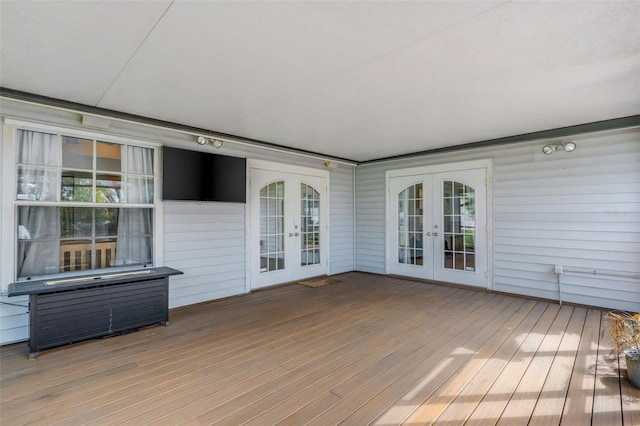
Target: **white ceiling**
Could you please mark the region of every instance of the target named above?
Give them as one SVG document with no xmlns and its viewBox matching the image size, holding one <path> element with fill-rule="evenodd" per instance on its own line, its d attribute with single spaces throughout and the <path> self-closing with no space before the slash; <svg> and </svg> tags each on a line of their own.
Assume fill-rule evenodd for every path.
<svg viewBox="0 0 640 426">
<path fill-rule="evenodd" d="M 640 1 L 624 2 L 384 2 L 102 1 L 5 1 L 0 1 L 0 83 L 2 87 L 221 132 L 357 161 L 361 161 L 626 116 L 640 114 Z"/>
</svg>

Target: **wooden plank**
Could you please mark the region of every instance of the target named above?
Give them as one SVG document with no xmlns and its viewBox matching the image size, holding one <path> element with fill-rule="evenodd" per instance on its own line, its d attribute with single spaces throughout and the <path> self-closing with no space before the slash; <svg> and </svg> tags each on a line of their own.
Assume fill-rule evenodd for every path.
<svg viewBox="0 0 640 426">
<path fill-rule="evenodd" d="M 472 312 L 468 312 L 456 321 L 449 321 L 449 324 L 441 325 L 439 334 L 430 339 L 429 344 L 424 346 L 401 361 L 394 360 L 393 365 L 386 369 L 373 369 L 359 376 L 334 388 L 331 392 L 344 397 L 340 402 L 311 421 L 309 425 L 318 425 L 335 424 L 344 420 L 356 409 L 361 406 L 399 377 L 404 375 L 415 365 L 423 361 L 435 352 L 445 353 L 453 347 L 447 344 L 451 341 L 460 342 L 470 338 L 481 330 L 487 322 L 486 309 L 477 309 Z M 501 311 L 514 303 L 513 299 L 500 297 L 500 302 L 496 305 Z M 428 362 L 432 362 L 434 358 L 429 358 Z M 441 346 L 447 349 L 441 350 Z"/>
<path fill-rule="evenodd" d="M 593 405 L 593 399 L 596 376 L 596 365 L 598 348 L 601 317 L 601 310 L 590 309 L 587 314 L 576 358 L 576 361 L 573 367 L 571 379 L 562 415 L 561 424 L 569 426 L 574 425 L 591 424 Z"/>
<path fill-rule="evenodd" d="M 167 374 L 162 374 L 162 370 L 172 367 L 172 362 L 179 363 L 174 365 L 184 365 L 191 369 L 198 366 L 198 363 L 205 365 L 215 364 L 215 360 L 208 356 L 207 352 L 218 352 L 217 355 L 220 359 L 234 358 L 231 354 L 222 350 L 225 346 L 223 341 L 212 346 L 203 345 L 202 339 L 212 341 L 204 335 L 198 335 L 193 337 L 198 341 L 196 346 L 190 351 L 184 352 L 184 343 L 171 351 L 175 354 L 171 357 L 167 356 L 160 356 L 153 364 L 149 365 L 151 370 L 143 368 L 139 369 L 139 378 L 132 383 L 140 385 L 151 378 L 156 379 L 161 378 Z M 242 341 L 231 335 L 231 345 L 236 345 L 240 342 L 241 348 L 236 351 L 242 353 L 247 353 L 246 345 L 242 346 Z M 110 383 L 104 390 L 96 389 L 97 393 L 106 397 L 115 390 L 109 390 L 114 387 Z M 266 344 L 277 344 L 278 340 L 274 340 L 274 335 L 268 335 L 261 340 Z M 69 395 L 69 398 L 76 404 L 85 404 L 82 400 L 82 395 Z M 285 330 L 289 328 L 292 330 L 301 325 L 294 321 L 288 324 L 288 327 L 284 327 Z M 177 374 L 182 377 L 188 371 L 184 370 L 178 369 L 173 371 L 173 374 Z M 19 400 L 16 402 L 19 410 L 25 401 Z M 277 321 L 271 325 L 282 324 L 282 317 Z M 314 318 L 308 316 L 307 320 L 311 323 Z M 156 356 L 155 352 L 151 351 L 150 357 Z M 122 395 L 122 389 L 116 394 Z M 256 349 L 261 346 L 256 344 Z M 44 388 L 42 392 L 48 392 Z M 239 330 L 232 329 L 231 332 Z M 145 387 L 140 388 L 144 391 Z M 90 395 L 94 395 L 93 391 Z M 230 347 L 235 349 L 235 346 Z M 158 369 L 158 372 L 153 371 Z M 73 377 L 73 374 L 68 375 Z"/>
<path fill-rule="evenodd" d="M 600 332 L 600 339 L 597 353 L 596 376 L 598 379 L 595 383 L 593 402 L 592 426 L 606 426 L 622 424 L 622 414 L 621 410 L 622 404 L 620 390 L 620 373 L 619 358 L 613 351 L 613 342 L 603 316 L 601 321 Z"/>
<path fill-rule="evenodd" d="M 403 407 L 412 405 L 416 395 L 422 395 L 417 399 L 421 400 L 424 394 L 429 394 L 447 380 L 458 373 L 472 355 L 488 342 L 495 344 L 495 340 L 501 340 L 503 336 L 499 331 L 503 332 L 512 328 L 514 324 L 519 324 L 534 307 L 536 303 L 530 300 L 522 304 L 517 301 L 501 311 L 501 315 L 490 317 L 491 321 L 485 324 L 470 337 L 463 340 L 451 339 L 448 343 L 416 365 L 409 371 L 356 410 L 345 420 L 350 424 L 367 424 L 379 418 L 378 413 L 390 410 L 397 412 Z M 381 422 L 387 423 L 389 419 Z"/>
<path fill-rule="evenodd" d="M 184 362 L 184 361 L 191 362 L 194 355 L 184 355 L 183 352 L 184 347 L 174 349 L 175 355 L 172 357 L 165 355 L 158 358 L 155 364 L 161 364 L 156 368 L 165 368 L 171 365 L 170 362 L 173 359 L 177 361 Z M 73 368 L 74 369 L 81 373 L 87 370 L 83 370 L 76 365 L 74 365 L 72 360 L 69 365 L 63 369 L 58 370 L 58 373 L 64 373 L 62 376 L 66 377 L 69 382 L 74 380 Z M 21 406 L 25 403 L 24 399 L 17 399 L 16 405 Z M 200 352 L 195 355 L 195 359 L 199 356 L 206 355 L 206 352 Z M 154 358 L 157 354 L 153 351 L 151 351 L 150 357 Z M 202 340 L 198 344 L 202 350 Z M 33 389 L 29 396 L 34 397 Z M 153 374 L 152 369 L 151 371 L 146 371 L 144 372 Z M 166 331 L 169 329 L 163 328 L 162 331 Z M 139 366 L 145 363 L 138 362 Z M 46 372 L 44 372 L 43 376 L 46 376 Z M 211 361 L 210 357 L 207 361 Z M 38 397 L 37 392 L 35 397 Z M 59 379 L 61 376 L 58 376 L 58 381 Z M 120 362 L 122 362 L 121 358 Z"/>
<path fill-rule="evenodd" d="M 210 410 L 198 416 L 198 421 L 205 424 L 215 421 L 220 424 L 233 425 L 242 424 L 260 415 L 259 424 L 264 424 L 262 420 L 263 413 L 275 404 L 282 405 L 283 400 L 295 398 L 296 394 L 312 385 L 316 384 L 328 376 L 339 377 L 339 372 L 344 372 L 357 361 L 358 365 L 365 354 L 360 351 L 351 351 L 347 355 L 326 363 L 320 367 L 309 365 L 312 371 L 308 372 L 303 367 L 290 372 L 291 377 L 282 377 L 286 382 L 272 381 L 262 389 L 257 390 L 258 396 L 250 393 L 234 399 L 214 410 Z M 397 350 L 387 355 L 387 359 L 391 362 L 396 362 L 403 359 L 416 350 L 416 346 L 420 346 L 420 340 L 425 340 L 428 336 L 423 329 L 422 333 L 408 338 L 412 341 L 403 345 Z M 369 357 L 365 357 L 365 364 L 380 356 L 378 352 Z M 334 358 L 334 354 L 330 353 L 327 357 Z M 302 374 L 302 378 L 298 378 Z"/>
<path fill-rule="evenodd" d="M 394 363 L 423 346 L 425 341 L 430 337 L 431 332 L 427 329 L 418 326 L 410 331 L 414 336 L 405 334 L 401 336 L 391 335 L 376 345 L 369 342 L 364 346 L 358 348 L 356 360 L 333 374 L 327 375 L 316 381 L 310 380 L 299 381 L 300 385 L 293 389 L 293 393 L 287 398 L 283 392 L 271 395 L 262 401 L 268 407 L 263 410 L 256 410 L 255 407 L 224 419 L 227 424 L 238 424 L 244 421 L 251 412 L 254 416 L 249 424 L 253 423 L 257 425 L 267 423 L 271 424 L 281 420 L 290 413 L 297 411 L 299 407 L 307 402 L 325 394 L 335 387 L 336 383 L 342 383 L 368 368 L 379 370 Z M 443 311 L 438 318 L 429 317 L 429 321 L 446 321 L 446 315 Z M 399 337 L 403 341 L 412 343 L 404 346 L 394 342 Z M 425 313 L 416 317 L 419 322 L 423 322 Z M 373 352 L 370 348 L 379 347 Z M 329 393 L 338 396 L 333 392 Z"/>
<path fill-rule="evenodd" d="M 392 330 L 387 336 L 380 336 L 379 341 L 367 340 L 361 351 L 353 351 L 343 358 L 334 362 L 336 355 L 332 353 L 327 354 L 328 369 L 314 365 L 304 365 L 290 372 L 290 376 L 297 378 L 301 376 L 306 379 L 303 383 L 316 382 L 330 374 L 334 374 L 343 367 L 347 367 L 353 361 L 357 360 L 380 345 L 398 349 L 387 355 L 382 355 L 375 368 L 377 370 L 393 365 L 404 359 L 424 345 L 429 329 L 420 327 L 414 330 L 413 337 L 408 337 L 405 344 L 395 343 L 393 337 L 397 332 Z M 262 407 L 270 407 L 278 402 L 269 397 L 276 395 L 278 399 L 287 397 L 297 393 L 306 387 L 298 380 L 294 380 L 295 384 L 288 389 L 284 389 L 281 383 L 275 382 L 256 391 L 256 395 L 243 395 L 218 408 L 210 410 L 197 416 L 197 420 L 203 423 L 210 423 L 224 418 L 223 422 L 227 424 L 237 424 L 250 419 L 257 414 L 255 407 L 249 407 L 248 400 L 258 397 Z M 413 315 L 407 319 L 414 320 Z M 339 395 L 334 389 L 332 393 Z M 235 412 L 243 409 L 242 413 Z"/>
<path fill-rule="evenodd" d="M 465 422 L 490 388 L 497 376 L 507 365 L 509 360 L 518 347 L 513 341 L 520 336 L 528 333 L 548 308 L 548 303 L 538 302 L 523 321 L 514 327 L 512 337 L 506 341 L 502 341 L 487 352 L 486 357 L 481 357 L 472 365 L 473 369 L 466 375 L 453 380 L 449 385 L 440 389 L 426 401 L 410 416 L 403 423 L 408 424 L 440 422 L 455 424 L 461 424 Z"/>
<path fill-rule="evenodd" d="M 315 327 L 309 327 L 319 319 L 314 315 L 303 315 L 301 322 L 297 320 L 283 324 L 281 316 L 280 325 L 275 334 L 268 332 L 267 337 L 263 337 L 263 344 L 253 344 L 250 351 L 242 340 L 236 342 L 241 344 L 236 355 L 225 352 L 219 353 L 215 344 L 203 346 L 194 351 L 197 361 L 178 356 L 179 363 L 185 367 L 166 373 L 161 373 L 156 376 L 145 374 L 131 386 L 126 387 L 115 394 L 106 390 L 99 393 L 100 397 L 85 401 L 81 399 L 72 401 L 84 411 L 73 418 L 79 423 L 101 418 L 106 411 L 120 411 L 121 407 L 131 405 L 131 400 L 142 400 L 134 404 L 139 410 L 135 413 L 153 411 L 153 416 L 160 416 L 163 410 L 171 410 L 171 406 L 166 405 L 168 400 L 180 401 L 187 404 L 194 400 L 189 396 L 201 389 L 197 384 L 201 382 L 203 377 L 207 378 L 203 392 L 222 379 L 229 379 L 232 373 L 245 370 L 252 371 L 251 367 L 264 366 L 263 356 L 274 350 L 277 356 L 272 360 L 278 362 L 291 356 L 287 349 L 287 341 L 296 342 L 299 335 L 312 334 L 315 343 L 326 337 L 323 333 L 313 333 L 317 327 L 323 328 L 325 333 L 341 332 L 340 327 L 336 328 L 326 321 Z M 155 402 L 148 401 L 146 388 L 161 389 L 165 397 Z M 351 323 L 335 317 L 331 320 L 346 327 L 356 327 Z M 221 367 L 217 364 L 225 361 L 235 363 L 227 368 Z M 350 311 L 352 319 L 357 318 L 357 308 Z M 353 339 L 357 335 L 355 330 L 353 335 L 346 334 L 344 338 Z M 161 368 L 166 365 L 166 360 L 158 363 Z M 207 352 L 213 352 L 215 356 L 207 355 Z M 363 304 L 363 309 L 372 309 Z M 263 373 L 254 371 L 255 376 Z M 257 328 L 256 332 L 266 332 Z M 326 340 L 331 343 L 331 337 Z M 50 421 L 55 418 L 50 416 Z M 360 335 L 364 335 L 359 329 Z M 290 332 L 297 329 L 295 333 Z M 286 317 L 290 315 L 288 311 Z"/>
<path fill-rule="evenodd" d="M 541 391 L 536 402 L 536 405 L 528 426 L 544 426 L 560 423 L 571 376 L 577 353 L 581 334 L 583 329 L 587 311 L 583 308 L 574 308 L 572 316 L 565 332 L 562 337 L 562 341 L 554 358 L 553 362 Z"/>
<path fill-rule="evenodd" d="M 516 345 L 520 341 L 518 349 L 509 360 L 507 365 L 500 373 L 484 398 L 469 417 L 468 421 L 474 424 L 496 424 L 519 383 L 558 313 L 559 309 L 558 305 L 550 305 L 531 331 L 526 335 L 521 336 L 515 341 Z"/>
<path fill-rule="evenodd" d="M 546 333 L 542 341 L 509 401 L 498 420 L 498 425 L 520 425 L 529 421 L 540 395 L 541 390 L 546 380 L 572 314 L 573 308 L 565 306 L 560 310 L 551 327 Z"/>
<path fill-rule="evenodd" d="M 342 399 L 331 392 L 326 393 L 321 395 L 305 405 L 301 405 L 296 411 L 273 424 L 282 425 L 293 425 L 304 424 L 309 419 L 315 417 L 317 413 L 323 412 L 340 401 Z M 258 420 L 258 425 L 262 422 Z M 264 419 L 268 421 L 268 417 Z M 261 423 L 265 425 L 269 423 Z"/>
<path fill-rule="evenodd" d="M 484 401 L 500 401 L 484 417 L 504 424 L 516 419 L 533 424 L 586 424 L 621 419 L 627 424 L 637 423 L 638 391 L 619 381 L 618 409 L 606 401 L 616 400 L 615 393 L 599 392 L 600 402 L 593 404 L 595 383 L 607 383 L 617 371 L 599 360 L 609 349 L 599 345 L 601 310 L 568 307 L 460 288 L 454 288 L 365 273 L 346 273 L 339 277 L 342 283 L 317 289 L 292 285 L 170 311 L 171 327 L 152 327 L 113 339 L 99 339 L 43 352 L 34 362 L 27 359 L 25 343 L 0 348 L 0 424 L 5 425 L 95 424 L 100 425 L 153 423 L 158 424 L 331 424 L 341 422 L 353 424 L 463 424 Z M 502 386 L 508 374 L 517 379 L 511 387 Z"/>
<path fill-rule="evenodd" d="M 43 353 L 39 360 L 46 360 L 49 369 L 37 372 L 38 379 L 44 388 L 48 381 L 56 381 L 62 373 L 66 378 L 72 379 L 75 374 L 82 376 L 84 373 L 81 366 L 100 362 L 101 366 L 107 367 L 106 364 L 122 362 L 120 359 L 114 359 L 114 351 L 119 354 L 126 353 L 126 349 L 133 349 L 133 357 L 142 350 L 148 352 L 143 361 L 137 356 L 138 363 L 149 360 L 153 363 L 154 357 L 165 358 L 163 352 L 158 352 L 158 348 L 168 348 L 173 351 L 186 352 L 180 348 L 174 348 L 176 340 L 185 343 L 193 334 L 184 332 L 185 328 L 202 326 L 203 321 L 212 321 L 206 328 L 213 334 L 224 336 L 224 331 L 229 324 L 237 324 L 242 325 L 242 320 L 233 314 L 241 311 L 234 300 L 228 300 L 227 308 L 216 302 L 199 306 L 200 314 L 192 307 L 172 311 L 171 316 L 172 321 L 177 321 L 176 327 L 160 328 L 148 333 L 138 333 L 124 336 L 120 339 L 109 339 L 52 350 Z M 35 374 L 29 363 L 17 364 L 11 369 L 4 369 L 4 365 L 0 365 L 3 379 L 17 379 L 18 384 L 23 383 L 26 375 Z M 261 311 L 268 312 L 271 308 L 265 305 L 271 300 L 267 293 L 263 293 L 257 301 L 253 298 L 256 315 L 260 315 Z M 33 388 L 24 385 L 19 392 L 16 386 L 9 399 L 33 394 Z M 195 313 L 190 316 L 180 316 L 181 312 Z M 274 324 L 282 319 L 276 318 L 268 321 Z M 27 344 L 19 344 L 12 347 L 19 349 Z M 282 288 L 283 292 L 288 293 L 289 288 Z M 95 345 L 99 345 L 101 350 L 95 350 Z M 202 312 L 207 312 L 208 317 L 203 316 Z M 23 358 L 26 358 L 26 349 L 23 353 Z M 250 318 L 245 321 L 254 321 Z M 202 310 L 206 307 L 211 309 Z M 64 356 L 59 355 L 64 352 Z"/>
<path fill-rule="evenodd" d="M 288 346 L 277 341 L 273 341 L 268 345 L 273 347 L 274 355 L 270 357 L 269 352 L 261 351 L 254 356 L 250 357 L 246 362 L 235 367 L 231 370 L 215 365 L 210 366 L 216 379 L 210 378 L 203 383 L 207 389 L 214 384 L 218 388 L 224 387 L 225 382 L 230 380 L 233 385 L 237 379 L 229 375 L 234 372 L 263 368 L 274 363 L 279 363 L 284 366 L 288 362 L 283 360 L 298 358 L 304 356 L 306 352 L 314 353 L 318 356 L 323 355 L 322 348 L 328 348 L 342 341 L 347 342 L 359 338 L 366 338 L 367 334 L 362 325 L 358 325 L 358 309 L 351 309 L 348 317 L 355 321 L 349 322 L 338 316 L 331 316 L 333 321 L 343 326 L 338 328 L 332 327 L 330 322 L 324 322 L 321 326 L 327 334 L 331 329 L 340 332 L 342 327 L 355 327 L 354 335 L 345 334 L 339 339 L 334 339 L 317 332 L 312 328 L 306 327 L 302 324 L 296 323 L 301 334 L 297 337 L 288 332 L 286 328 L 280 327 L 278 331 L 285 338 L 297 341 L 304 335 L 312 336 L 314 340 L 310 341 L 307 338 L 305 345 L 309 347 L 306 351 L 291 349 L 287 351 Z M 180 377 L 180 386 L 167 389 L 167 396 L 161 400 L 145 401 L 136 404 L 139 408 L 135 414 L 153 411 L 149 416 L 155 417 L 170 414 L 177 409 L 184 409 L 191 404 L 202 405 L 199 401 L 202 397 L 199 393 L 198 384 L 202 376 L 202 371 L 186 382 Z M 377 324 L 367 324 L 368 331 L 375 331 L 385 324 L 381 323 Z M 363 303 L 362 309 L 367 312 L 375 308 Z M 270 358 L 271 363 L 265 363 L 265 356 Z M 307 362 L 313 361 L 313 357 L 307 357 Z M 220 395 L 211 395 L 211 398 L 220 398 Z M 172 398 L 175 403 L 167 405 Z M 318 321 L 318 318 L 310 318 L 311 321 Z M 221 380 L 226 381 L 216 384 L 216 380 Z M 333 303 L 340 303 L 335 298 Z M 234 357 L 227 361 L 239 359 Z M 322 344 L 316 343 L 325 340 Z"/>
</svg>

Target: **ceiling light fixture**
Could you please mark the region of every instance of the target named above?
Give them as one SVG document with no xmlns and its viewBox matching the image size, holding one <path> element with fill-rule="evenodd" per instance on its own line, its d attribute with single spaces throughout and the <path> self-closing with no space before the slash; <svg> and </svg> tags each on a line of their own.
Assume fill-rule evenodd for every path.
<svg viewBox="0 0 640 426">
<path fill-rule="evenodd" d="M 196 139 L 196 141 L 199 145 L 203 145 L 207 144 L 208 140 L 206 137 L 202 136 L 198 136 Z"/>
<path fill-rule="evenodd" d="M 576 144 L 570 140 L 566 142 L 559 142 L 551 144 L 546 145 L 542 148 L 542 152 L 547 155 L 549 155 L 557 151 L 562 150 L 566 152 L 573 152 L 576 148 Z"/>
<path fill-rule="evenodd" d="M 222 147 L 223 143 L 223 141 L 218 139 L 213 139 L 212 142 L 213 146 L 218 149 Z"/>
</svg>

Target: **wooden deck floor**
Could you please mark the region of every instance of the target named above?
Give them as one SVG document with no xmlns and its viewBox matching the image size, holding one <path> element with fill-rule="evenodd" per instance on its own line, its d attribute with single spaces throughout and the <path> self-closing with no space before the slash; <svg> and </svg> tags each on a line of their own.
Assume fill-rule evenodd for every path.
<svg viewBox="0 0 640 426">
<path fill-rule="evenodd" d="M 342 282 L 317 289 L 294 285 L 171 311 L 169 327 L 155 326 L 131 334 L 85 342 L 40 353 L 35 360 L 29 360 L 26 342 L 1 348 L 1 388 L 0 423 L 5 426 L 23 424 L 111 425 L 241 424 L 266 425 L 400 424 L 603 425 L 640 425 L 640 392 L 618 376 L 618 359 L 610 356 L 610 340 L 601 334 L 601 311 L 422 283 L 360 273 L 350 273 L 335 277 Z"/>
</svg>

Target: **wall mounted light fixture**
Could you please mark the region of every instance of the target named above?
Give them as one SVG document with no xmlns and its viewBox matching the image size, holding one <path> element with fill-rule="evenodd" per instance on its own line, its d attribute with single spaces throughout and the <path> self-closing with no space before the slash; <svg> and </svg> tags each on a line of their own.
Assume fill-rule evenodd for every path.
<svg viewBox="0 0 640 426">
<path fill-rule="evenodd" d="M 209 138 L 202 136 L 197 136 L 196 141 L 199 145 L 207 145 L 205 144 L 210 143 L 216 148 L 221 148 L 224 142 L 222 140 Z"/>
<path fill-rule="evenodd" d="M 576 148 L 576 144 L 570 140 L 566 142 L 559 142 L 551 144 L 546 145 L 542 148 L 542 152 L 547 155 L 549 155 L 557 151 L 561 151 L 570 152 L 574 151 Z"/>
</svg>

